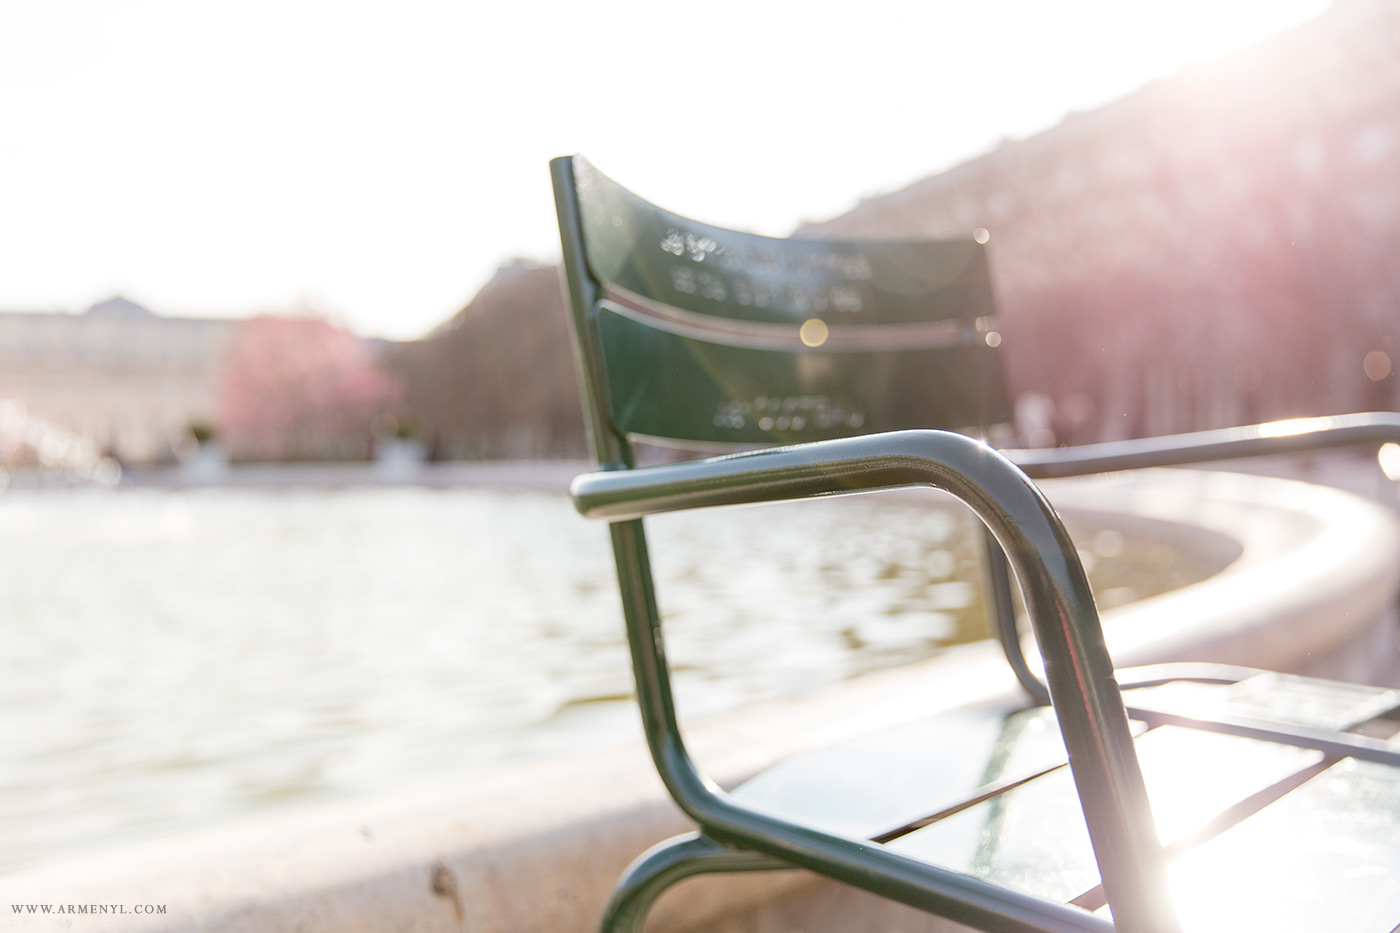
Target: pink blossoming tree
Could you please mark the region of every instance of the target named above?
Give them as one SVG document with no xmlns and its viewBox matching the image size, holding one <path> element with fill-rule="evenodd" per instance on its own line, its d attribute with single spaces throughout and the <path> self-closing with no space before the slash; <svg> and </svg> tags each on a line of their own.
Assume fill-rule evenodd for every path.
<svg viewBox="0 0 1400 933">
<path fill-rule="evenodd" d="M 396 413 L 402 403 L 402 384 L 379 368 L 370 344 L 343 328 L 315 316 L 269 316 L 254 317 L 237 327 L 225 355 L 218 380 L 217 435 L 234 457 L 253 459 L 337 459 L 365 457 L 372 449 L 371 421 L 379 415 Z"/>
</svg>

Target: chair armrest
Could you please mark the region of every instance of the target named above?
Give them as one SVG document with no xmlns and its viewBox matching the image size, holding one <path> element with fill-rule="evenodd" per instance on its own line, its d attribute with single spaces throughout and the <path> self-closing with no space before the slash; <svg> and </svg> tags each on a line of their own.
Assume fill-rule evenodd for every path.
<svg viewBox="0 0 1400 933">
<path fill-rule="evenodd" d="M 1088 582 L 1068 533 L 1040 491 L 1011 461 L 982 443 L 962 435 L 935 431 L 905 431 L 826 441 L 644 469 L 605 471 L 577 477 L 571 488 L 577 509 L 586 516 L 620 523 L 656 513 L 693 508 L 805 498 L 920 485 L 941 488 L 965 502 L 987 525 L 1015 569 L 1045 664 L 1049 694 L 1054 703 L 1110 904 L 1123 929 L 1169 929 L 1171 910 L 1165 897 L 1165 864 L 1149 808 L 1126 717 Z M 671 763 L 673 792 L 681 805 L 710 829 L 732 827 L 737 835 L 757 820 L 786 842 L 768 853 L 801 864 L 811 849 L 801 828 L 747 811 L 741 805 L 712 793 L 688 761 Z"/>
<path fill-rule="evenodd" d="M 1143 439 L 1049 449 L 1007 450 L 1002 452 L 1030 477 L 1043 479 L 1158 466 L 1182 465 L 1349 446 L 1400 443 L 1400 413 L 1374 412 L 1299 419 Z"/>
</svg>

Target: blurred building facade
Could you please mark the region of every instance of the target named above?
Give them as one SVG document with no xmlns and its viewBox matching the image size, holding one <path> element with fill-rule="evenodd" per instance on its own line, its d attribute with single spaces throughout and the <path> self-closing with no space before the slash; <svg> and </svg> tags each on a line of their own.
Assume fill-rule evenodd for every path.
<svg viewBox="0 0 1400 933">
<path fill-rule="evenodd" d="M 1099 110 L 1070 117 L 1045 133 L 1003 145 L 981 157 L 802 231 L 817 236 L 965 236 L 987 229 L 1014 389 L 1037 399 L 1056 440 L 1081 442 L 1220 426 L 1246 421 L 1396 406 L 1400 345 L 1400 171 L 1400 4 L 1381 0 L 1337 0 L 1328 13 L 1215 63 L 1195 66 Z"/>
<path fill-rule="evenodd" d="M 172 460 L 191 443 L 191 426 L 213 424 L 216 413 L 216 380 L 219 361 L 238 321 L 160 316 L 123 298 L 112 298 L 80 314 L 0 312 L 0 398 L 20 401 L 33 416 L 94 442 L 103 451 L 128 463 L 158 463 Z"/>
</svg>

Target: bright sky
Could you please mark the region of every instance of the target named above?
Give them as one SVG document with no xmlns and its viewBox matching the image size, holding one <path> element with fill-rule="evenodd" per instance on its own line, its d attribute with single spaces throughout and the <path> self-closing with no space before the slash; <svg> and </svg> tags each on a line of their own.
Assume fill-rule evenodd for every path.
<svg viewBox="0 0 1400 933">
<path fill-rule="evenodd" d="M 578 152 L 645 197 L 700 219 L 782 236 L 805 219 L 820 219 L 1057 122 L 1070 110 L 1086 110 L 1324 10 L 1327 0 L 961 0 L 713 0 L 705 3 L 518 0 L 237 0 L 0 0 L 0 310 L 78 311 L 117 293 L 166 315 L 233 316 L 310 306 L 368 335 L 418 337 L 459 309 L 505 260 L 518 256 L 553 261 L 559 250 L 546 164 L 551 156 Z"/>
</svg>

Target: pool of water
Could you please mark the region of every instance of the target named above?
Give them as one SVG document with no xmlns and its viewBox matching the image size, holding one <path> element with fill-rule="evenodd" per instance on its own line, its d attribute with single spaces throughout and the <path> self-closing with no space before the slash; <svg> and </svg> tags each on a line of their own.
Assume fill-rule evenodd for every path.
<svg viewBox="0 0 1400 933">
<path fill-rule="evenodd" d="M 367 488 L 346 490 L 10 491 L 0 500 L 0 871 L 286 806 L 403 786 L 429 776 L 484 768 L 638 734 L 605 527 L 578 518 L 559 494 L 465 489 Z M 902 498 L 869 497 L 666 516 L 648 524 L 682 710 L 694 716 L 799 693 L 875 669 L 926 657 L 949 643 L 983 637 L 970 521 L 952 510 Z M 1158 542 L 1130 540 L 1112 527 L 1089 527 L 1078 536 L 1104 602 L 1121 602 L 1197 579 L 1211 572 Z"/>
</svg>

